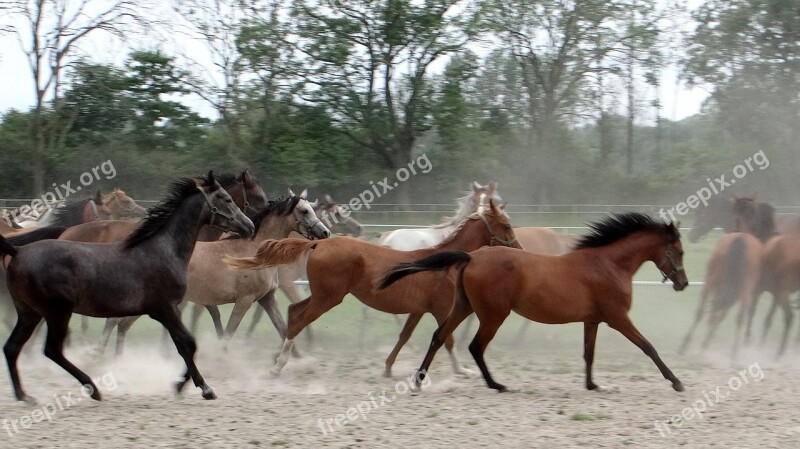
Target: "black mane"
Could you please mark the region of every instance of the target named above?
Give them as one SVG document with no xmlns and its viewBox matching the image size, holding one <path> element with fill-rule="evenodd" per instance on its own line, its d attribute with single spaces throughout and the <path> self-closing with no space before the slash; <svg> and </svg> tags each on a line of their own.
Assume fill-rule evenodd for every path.
<svg viewBox="0 0 800 449">
<path fill-rule="evenodd" d="M 135 231 L 124 241 L 123 246 L 126 249 L 134 247 L 156 234 L 168 221 L 171 216 L 182 202 L 192 195 L 200 193 L 197 187 L 197 183 L 196 179 L 202 180 L 203 185 L 208 181 L 205 177 L 195 177 L 194 179 L 186 178 L 182 178 L 176 181 L 171 184 L 168 197 L 159 204 L 148 209 L 146 217 Z"/>
<path fill-rule="evenodd" d="M 252 217 L 250 217 L 255 227 L 253 235 L 250 239 L 255 239 L 263 221 L 269 215 L 274 215 L 282 216 L 287 215 L 293 211 L 301 199 L 301 197 L 296 196 L 292 196 L 285 199 L 279 199 L 274 201 L 270 200 L 266 206 L 260 210 Z M 239 238 L 239 235 L 233 235 L 225 239 L 234 239 Z"/>
<path fill-rule="evenodd" d="M 217 181 L 223 188 L 227 190 L 229 188 L 234 184 L 240 181 L 236 175 L 228 173 L 218 174 L 220 175 L 214 174 Z M 205 179 L 205 176 L 196 176 L 197 179 Z"/>
<path fill-rule="evenodd" d="M 87 198 L 76 201 L 66 202 L 63 206 L 55 208 L 53 212 L 53 218 L 52 226 L 69 227 L 83 223 L 83 210 L 87 203 L 94 200 L 91 198 Z"/>
<path fill-rule="evenodd" d="M 680 238 L 679 234 L 672 224 L 668 224 L 657 220 L 645 214 L 634 212 L 629 212 L 620 214 L 613 214 L 600 221 L 589 224 L 590 233 L 581 237 L 574 249 L 594 248 L 608 245 L 639 231 L 650 231 L 663 234 L 673 242 Z"/>
</svg>

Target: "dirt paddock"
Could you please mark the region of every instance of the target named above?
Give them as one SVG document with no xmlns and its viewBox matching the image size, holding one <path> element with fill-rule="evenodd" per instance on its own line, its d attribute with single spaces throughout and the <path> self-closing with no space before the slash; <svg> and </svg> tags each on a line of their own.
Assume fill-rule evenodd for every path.
<svg viewBox="0 0 800 449">
<path fill-rule="evenodd" d="M 317 326 L 317 344 L 310 349 L 301 337 L 302 359 L 291 359 L 279 379 L 270 378 L 269 367 L 278 342 L 271 328 L 249 339 L 240 336 L 230 342 L 226 351 L 206 332 L 199 337 L 198 366 L 220 399 L 205 402 L 197 389 L 188 387 L 180 397 L 173 394 L 171 384 L 184 369 L 173 348 L 161 348 L 158 327 L 147 327 L 147 335 L 133 338 L 125 355 L 117 360 L 109 354 L 93 361 L 86 346 L 72 345 L 66 354 L 97 381 L 105 399 L 101 402 L 84 399 L 78 383 L 40 353 L 40 342 L 22 356 L 20 365 L 24 386 L 40 402 L 36 408 L 13 400 L 7 376 L 3 376 L 0 400 L 1 448 L 54 447 L 209 447 L 501 447 L 798 447 L 800 443 L 800 357 L 790 356 L 776 362 L 769 351 L 744 350 L 736 363 L 731 363 L 722 346 L 705 354 L 676 355 L 677 340 L 658 335 L 652 340 L 664 359 L 686 386 L 686 392 L 675 392 L 649 359 L 630 343 L 606 327 L 601 327 L 595 366 L 595 382 L 609 387 L 601 392 L 584 390 L 580 326 L 532 326 L 523 342 L 512 341 L 517 322 L 489 348 L 486 359 L 496 379 L 513 390 L 502 395 L 486 388 L 480 376 L 453 376 L 445 353 L 438 354 L 430 374 L 430 384 L 420 394 L 408 391 L 409 382 L 430 336 L 430 322 L 413 337 L 414 347 L 403 349 L 391 379 L 382 377 L 383 360 L 392 346 L 388 337 L 362 351 L 342 330 L 326 336 L 327 325 Z M 464 365 L 477 370 L 468 352 L 461 347 L 460 356 Z M 393 321 L 376 323 L 393 333 Z M 676 334 L 686 330 L 682 322 Z"/>
</svg>

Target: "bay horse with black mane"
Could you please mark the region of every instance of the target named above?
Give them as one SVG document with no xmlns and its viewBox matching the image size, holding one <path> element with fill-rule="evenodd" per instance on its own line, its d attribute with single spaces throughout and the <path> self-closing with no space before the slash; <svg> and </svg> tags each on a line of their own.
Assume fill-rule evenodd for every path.
<svg viewBox="0 0 800 449">
<path fill-rule="evenodd" d="M 491 199 L 488 208 L 466 218 L 453 233 L 437 246 L 413 251 L 399 251 L 348 237 L 344 237 L 315 241 L 297 239 L 265 240 L 254 257 L 244 258 L 225 258 L 227 263 L 242 269 L 256 269 L 290 263 L 308 254 L 307 269 L 311 296 L 300 302 L 289 306 L 287 335 L 282 348 L 271 371 L 276 377 L 288 361 L 288 355 L 294 345 L 294 338 L 308 325 L 332 308 L 341 303 L 349 292 L 366 305 L 381 311 L 395 314 L 410 313 L 409 318 L 392 352 L 386 360 L 384 375 L 389 376 L 395 359 L 401 348 L 409 339 L 414 328 L 425 313 L 431 313 L 439 324 L 444 320 L 451 305 L 454 284 L 452 279 L 440 273 L 431 273 L 401 282 L 386 290 L 377 290 L 378 282 L 385 271 L 395 264 L 443 251 L 458 249 L 470 251 L 485 245 L 502 245 L 519 247 L 502 206 L 496 207 Z M 454 369 L 458 374 L 467 372 L 457 360 L 452 337 L 446 343 Z"/>
<path fill-rule="evenodd" d="M 538 255 L 516 249 L 499 247 L 483 248 L 473 252 L 443 252 L 418 260 L 397 265 L 386 273 L 379 288 L 388 288 L 410 274 L 458 268 L 453 304 L 449 315 L 434 333 L 430 347 L 416 375 L 415 381 L 418 388 L 424 378 L 436 352 L 462 321 L 474 312 L 480 321 L 480 326 L 469 348 L 489 387 L 502 392 L 507 388 L 493 379 L 484 361 L 484 351 L 511 311 L 533 321 L 550 324 L 584 322 L 584 356 L 586 364 L 585 384 L 590 391 L 598 388 L 591 377 L 595 343 L 599 323 L 604 322 L 621 333 L 650 357 L 676 391 L 684 391 L 683 385 L 661 359 L 655 349 L 635 327 L 628 315 L 632 302 L 632 277 L 645 261 L 653 261 L 665 277 L 671 280 L 676 291 L 682 290 L 689 284 L 682 264 L 683 252 L 678 229 L 674 224 L 665 224 L 639 212 L 611 216 L 590 226 L 591 232 L 579 240 L 573 251 L 561 256 Z"/>
<path fill-rule="evenodd" d="M 163 203 L 149 210 L 147 219 L 122 243 L 101 244 L 54 240 L 44 240 L 17 248 L 0 237 L 0 256 L 7 271 L 7 282 L 18 316 L 17 322 L 4 348 L 16 399 L 35 402 L 22 388 L 17 367 L 18 356 L 39 322 L 44 318 L 48 328 L 44 351 L 45 355 L 71 374 L 90 392 L 93 399 L 100 400 L 102 396 L 91 378 L 64 357 L 63 348 L 71 315 L 75 313 L 97 317 L 114 317 L 147 314 L 166 327 L 187 367 L 183 380 L 176 385 L 179 392 L 191 378 L 207 400 L 217 397 L 205 382 L 194 363 L 195 341 L 180 321 L 177 306 L 186 291 L 187 266 L 201 227 L 209 223 L 246 236 L 253 235 L 254 225 L 233 202 L 210 171 L 206 179 L 183 179 L 173 183 L 169 197 Z"/>
</svg>

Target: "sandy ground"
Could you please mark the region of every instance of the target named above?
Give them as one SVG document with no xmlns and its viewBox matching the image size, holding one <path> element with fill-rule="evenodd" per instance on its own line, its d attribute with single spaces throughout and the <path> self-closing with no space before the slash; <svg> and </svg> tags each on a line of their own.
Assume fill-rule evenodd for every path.
<svg viewBox="0 0 800 449">
<path fill-rule="evenodd" d="M 67 355 L 97 380 L 105 399 L 101 402 L 84 399 L 76 381 L 36 350 L 23 355 L 20 366 L 26 390 L 41 402 L 37 408 L 13 400 L 7 375 L 0 380 L 0 420 L 0 447 L 16 448 L 39 447 L 211 447 L 551 447 L 800 447 L 800 357 L 776 361 L 753 350 L 745 351 L 734 365 L 719 353 L 678 356 L 667 343 L 656 344 L 666 362 L 686 386 L 686 392 L 676 393 L 649 360 L 628 342 L 603 326 L 599 338 L 594 381 L 611 387 L 601 393 L 584 390 L 579 332 L 569 341 L 551 341 L 541 335 L 532 337 L 521 347 L 499 341 L 491 347 L 486 357 L 496 379 L 514 390 L 503 395 L 487 388 L 480 377 L 453 376 L 444 351 L 435 359 L 430 385 L 420 393 L 407 392 L 408 378 L 421 360 L 425 336 L 418 337 L 416 347 L 402 351 L 393 379 L 382 378 L 383 359 L 391 348 L 388 340 L 361 353 L 348 338 L 330 338 L 312 348 L 302 343 L 304 358 L 290 360 L 280 379 L 269 377 L 270 359 L 278 344 L 277 338 L 235 339 L 225 353 L 209 335 L 200 337 L 199 368 L 220 399 L 204 402 L 198 389 L 189 388 L 179 397 L 170 392 L 171 381 L 183 371 L 173 348 L 166 354 L 155 340 L 152 344 L 133 343 L 119 360 L 109 355 L 92 362 L 86 347 L 72 346 Z M 461 351 L 462 363 L 476 370 L 468 353 Z"/>
</svg>

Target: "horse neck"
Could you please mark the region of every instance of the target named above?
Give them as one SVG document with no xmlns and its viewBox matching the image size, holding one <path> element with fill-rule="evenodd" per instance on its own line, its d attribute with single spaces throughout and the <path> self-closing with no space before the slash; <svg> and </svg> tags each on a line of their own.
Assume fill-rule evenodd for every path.
<svg viewBox="0 0 800 449">
<path fill-rule="evenodd" d="M 287 215 L 268 214 L 264 220 L 259 227 L 259 230 L 254 240 L 260 242 L 266 239 L 279 239 L 288 237 L 293 230 L 291 223 L 293 216 L 291 213 Z"/>
<path fill-rule="evenodd" d="M 460 251 L 471 252 L 491 243 L 489 237 L 486 227 L 479 219 L 468 219 L 461 228 L 456 231 L 451 238 L 447 238 L 440 244 L 435 247 L 419 250 L 429 254 L 442 251 Z"/>
<path fill-rule="evenodd" d="M 209 219 L 210 212 L 206 205 L 206 201 L 203 195 L 199 192 L 185 199 L 171 215 L 167 222 L 153 237 L 141 243 L 138 247 L 145 247 L 157 252 L 166 252 L 177 257 L 187 265 L 201 229 Z"/>
<path fill-rule="evenodd" d="M 632 276 L 643 264 L 649 260 L 658 263 L 656 259 L 659 248 L 664 245 L 664 238 L 651 232 L 638 232 L 605 246 L 587 249 L 587 250 L 595 253 L 608 260 L 613 264 Z"/>
</svg>

